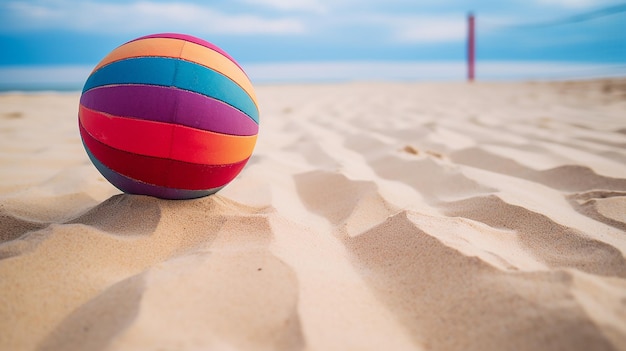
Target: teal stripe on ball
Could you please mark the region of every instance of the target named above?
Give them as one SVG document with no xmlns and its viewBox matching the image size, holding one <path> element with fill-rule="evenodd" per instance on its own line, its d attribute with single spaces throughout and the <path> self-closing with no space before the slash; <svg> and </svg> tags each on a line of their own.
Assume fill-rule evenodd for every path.
<svg viewBox="0 0 626 351">
<path fill-rule="evenodd" d="M 202 65 L 174 58 L 156 57 L 141 57 L 121 60 L 102 67 L 91 74 L 84 86 L 83 93 L 95 87 L 110 85 L 127 84 L 142 84 L 164 86 L 171 86 L 205 95 L 224 102 L 245 113 L 258 123 L 259 119 L 259 114 L 257 106 L 246 92 L 238 85 L 227 77 Z"/>
</svg>

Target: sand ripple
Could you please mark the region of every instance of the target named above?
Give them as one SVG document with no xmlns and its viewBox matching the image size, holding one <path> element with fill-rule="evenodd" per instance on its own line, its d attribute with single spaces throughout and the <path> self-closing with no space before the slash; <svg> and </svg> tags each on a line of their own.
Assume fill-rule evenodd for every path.
<svg viewBox="0 0 626 351">
<path fill-rule="evenodd" d="M 126 350 L 131 349 L 210 350 L 626 350 L 626 115 L 622 82 L 465 84 L 361 83 L 321 85 L 260 86 L 258 90 L 263 114 L 257 149 L 243 173 L 216 196 L 188 201 L 171 201 L 121 194 L 101 177 L 86 158 L 75 126 L 77 94 L 0 95 L 0 163 L 0 350 Z"/>
</svg>

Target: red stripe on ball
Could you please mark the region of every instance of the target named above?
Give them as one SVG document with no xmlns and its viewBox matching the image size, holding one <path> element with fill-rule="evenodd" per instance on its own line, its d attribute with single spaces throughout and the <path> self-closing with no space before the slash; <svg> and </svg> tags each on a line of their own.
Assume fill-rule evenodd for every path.
<svg viewBox="0 0 626 351">
<path fill-rule="evenodd" d="M 225 185 L 234 179 L 245 165 L 248 159 L 232 164 L 218 165 L 204 165 L 134 154 L 105 145 L 94 138 L 79 124 L 81 136 L 86 146 L 96 159 L 107 167 L 121 174 L 131 178 L 138 179 L 146 183 L 161 186 L 181 189 L 196 190 L 201 190 L 219 187 Z"/>
</svg>

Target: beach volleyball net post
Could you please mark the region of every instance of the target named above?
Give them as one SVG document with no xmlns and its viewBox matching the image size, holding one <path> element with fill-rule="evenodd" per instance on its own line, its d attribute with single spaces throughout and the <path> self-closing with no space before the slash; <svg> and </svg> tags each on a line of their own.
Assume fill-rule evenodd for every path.
<svg viewBox="0 0 626 351">
<path fill-rule="evenodd" d="M 475 73 L 475 18 L 473 13 L 469 13 L 467 17 L 468 25 L 467 51 L 467 78 L 469 82 L 474 81 Z"/>
</svg>

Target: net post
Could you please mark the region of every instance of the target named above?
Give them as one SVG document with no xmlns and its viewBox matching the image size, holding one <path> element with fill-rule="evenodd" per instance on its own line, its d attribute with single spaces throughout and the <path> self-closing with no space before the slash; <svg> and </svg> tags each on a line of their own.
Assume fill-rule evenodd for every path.
<svg viewBox="0 0 626 351">
<path fill-rule="evenodd" d="M 468 24 L 467 53 L 467 76 L 468 82 L 473 82 L 475 77 L 475 20 L 474 13 L 470 12 L 467 17 Z"/>
</svg>

